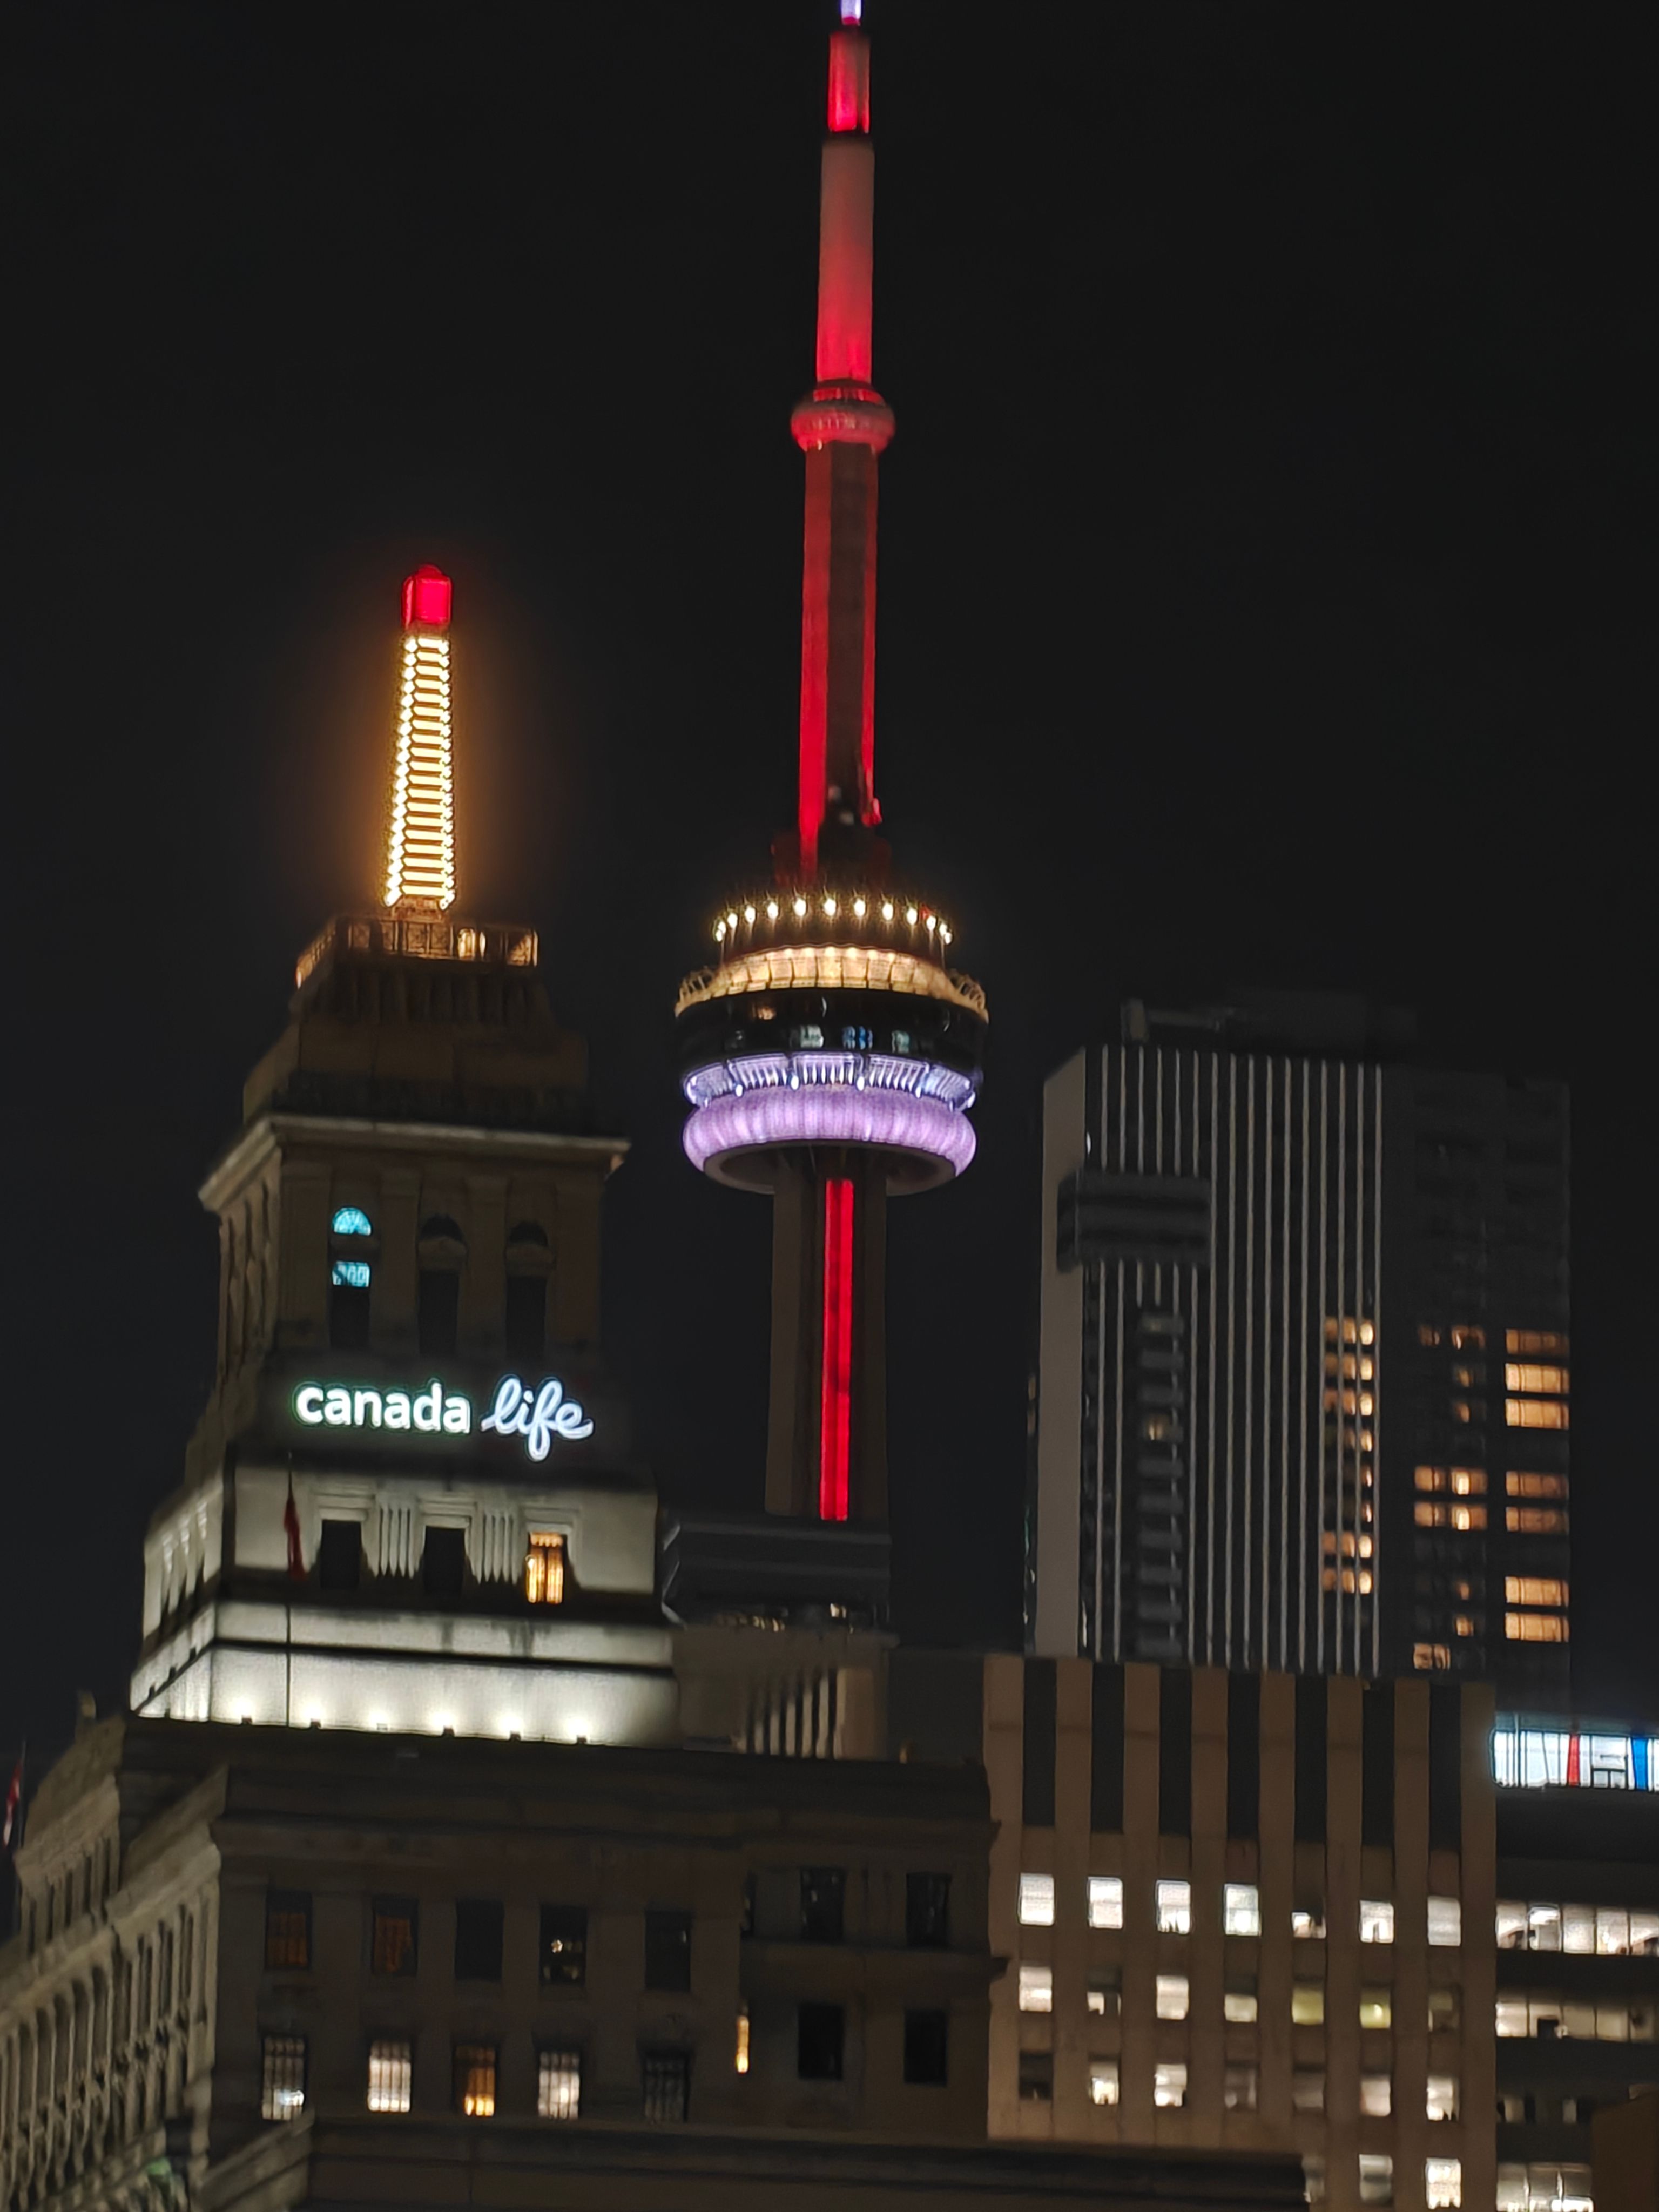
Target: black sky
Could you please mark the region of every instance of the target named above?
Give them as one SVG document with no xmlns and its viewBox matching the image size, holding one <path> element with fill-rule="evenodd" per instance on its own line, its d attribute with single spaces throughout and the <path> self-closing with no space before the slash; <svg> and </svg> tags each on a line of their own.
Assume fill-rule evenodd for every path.
<svg viewBox="0 0 1659 2212">
<path fill-rule="evenodd" d="M 464 902 L 538 924 L 555 1006 L 591 1040 L 596 1087 L 635 1146 L 609 1200 L 608 1330 L 668 1497 L 757 1504 L 763 1420 L 767 1212 L 694 1176 L 678 1155 L 668 1014 L 714 901 L 757 872 L 792 801 L 802 471 L 786 426 L 810 371 L 823 13 L 815 0 L 729 5 L 84 6 L 13 11 L 4 94 L 7 509 L 9 1350 L 0 1543 L 0 1745 L 62 1742 L 78 1686 L 116 1697 L 136 1648 L 142 1534 L 211 1382 L 216 1238 L 193 1192 L 238 1117 L 240 1079 L 280 1026 L 293 957 L 327 913 L 368 894 L 376 858 L 399 579 L 424 558 L 456 576 Z M 901 426 L 884 466 L 878 779 L 899 861 L 958 921 L 957 952 L 990 993 L 994 1058 L 971 1176 L 893 1220 L 891 1427 L 901 1624 L 921 1636 L 1013 1641 L 1041 1081 L 1126 992 L 1217 994 L 1236 980 L 1348 988 L 1416 1004 L 1437 1054 L 1575 1085 L 1575 1589 L 1580 1707 L 1657 1717 L 1651 901 L 1656 326 L 1652 280 L 1651 15 L 1642 10 L 872 1 L 878 145 L 877 375 Z"/>
</svg>

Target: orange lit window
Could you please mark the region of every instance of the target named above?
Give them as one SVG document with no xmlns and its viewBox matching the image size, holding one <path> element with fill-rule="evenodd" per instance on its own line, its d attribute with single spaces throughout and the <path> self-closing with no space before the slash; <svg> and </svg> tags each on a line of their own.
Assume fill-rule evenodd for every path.
<svg viewBox="0 0 1659 2212">
<path fill-rule="evenodd" d="M 1477 1325 L 1453 1325 L 1450 1333 L 1452 1347 L 1458 1351 L 1486 1349 L 1486 1335 L 1484 1328 Z"/>
<path fill-rule="evenodd" d="M 1471 1638 L 1476 1634 L 1476 1626 L 1473 1615 L 1459 1614 L 1454 1617 L 1454 1633 L 1460 1638 Z"/>
<path fill-rule="evenodd" d="M 465 2117 L 493 2117 L 495 2110 L 496 2077 L 496 2052 L 494 2045 L 457 2043 L 454 2051 L 453 2072 L 456 2105 Z"/>
<path fill-rule="evenodd" d="M 1569 1337 L 1565 1333 L 1551 1331 L 1511 1330 L 1505 1331 L 1505 1349 L 1510 1355 L 1567 1355 L 1570 1351 Z"/>
<path fill-rule="evenodd" d="M 1453 1468 L 1450 1471 L 1450 1490 L 1457 1496 L 1485 1495 L 1487 1486 L 1487 1478 L 1485 1469 L 1465 1468 Z"/>
<path fill-rule="evenodd" d="M 1470 1402 L 1466 1400 L 1458 1399 L 1451 1401 L 1450 1410 L 1453 1419 L 1460 1424 L 1467 1425 L 1470 1422 L 1472 1416 Z"/>
<path fill-rule="evenodd" d="M 1454 1385 L 1467 1389 L 1484 1386 L 1486 1379 L 1485 1362 L 1455 1364 L 1450 1370 Z"/>
<path fill-rule="evenodd" d="M 1468 1577 L 1457 1577 L 1451 1582 L 1452 1596 L 1462 1601 L 1468 1601 L 1473 1595 L 1473 1584 Z"/>
<path fill-rule="evenodd" d="M 1569 1494 L 1567 1476 L 1560 1474 L 1524 1472 L 1510 1472 L 1506 1477 L 1506 1492 L 1510 1497 L 1565 1499 Z"/>
<path fill-rule="evenodd" d="M 1451 1662 L 1450 1646 L 1441 1644 L 1419 1643 L 1413 1645 L 1413 1662 L 1414 1668 L 1419 1671 L 1437 1671 L 1449 1669 Z"/>
<path fill-rule="evenodd" d="M 1487 1526 L 1486 1508 L 1482 1504 L 1449 1504 L 1419 1500 L 1414 1504 L 1414 1522 L 1417 1526 L 1425 1528 L 1449 1528 L 1462 1533 L 1484 1529 Z"/>
<path fill-rule="evenodd" d="M 1372 1556 L 1372 1539 L 1368 1535 L 1356 1536 L 1352 1531 L 1344 1531 L 1340 1537 L 1340 1549 L 1343 1556 L 1352 1558 L 1357 1555 L 1366 1559 Z M 1337 1532 L 1326 1530 L 1322 1538 L 1322 1549 L 1326 1554 L 1335 1554 L 1339 1548 L 1339 1537 Z"/>
<path fill-rule="evenodd" d="M 1415 1469 L 1415 1488 L 1419 1492 L 1435 1493 L 1446 1492 L 1449 1486 L 1449 1471 L 1443 1468 L 1419 1465 Z"/>
<path fill-rule="evenodd" d="M 1508 1391 L 1552 1394 L 1566 1396 L 1570 1390 L 1570 1370 L 1564 1365 L 1509 1362 L 1505 1365 L 1505 1387 Z"/>
<path fill-rule="evenodd" d="M 565 1595 L 566 1543 L 563 1534 L 532 1533 L 525 1562 L 524 1589 L 526 1600 L 532 1604 L 562 1604 Z"/>
<path fill-rule="evenodd" d="M 1565 1607 L 1569 1602 L 1569 1584 L 1564 1578 L 1510 1576 L 1505 1577 L 1504 1592 L 1506 1602 L 1512 1605 Z"/>
<path fill-rule="evenodd" d="M 1505 1401 L 1505 1417 L 1508 1426 L 1529 1429 L 1565 1431 L 1570 1427 L 1569 1406 L 1559 1400 L 1531 1400 L 1510 1398 Z"/>
<path fill-rule="evenodd" d="M 1505 1510 L 1505 1528 L 1511 1533 L 1548 1534 L 1568 1533 L 1569 1516 L 1565 1510 L 1549 1508 L 1510 1506 Z"/>
<path fill-rule="evenodd" d="M 1442 1333 L 1438 1328 L 1427 1324 L 1419 1324 L 1418 1330 L 1418 1339 L 1419 1345 L 1427 1348 L 1437 1347 L 1443 1341 Z"/>
<path fill-rule="evenodd" d="M 1541 1613 L 1508 1612 L 1505 1615 L 1505 1636 L 1510 1640 L 1547 1643 L 1566 1643 L 1569 1639 L 1568 1624 L 1563 1614 L 1550 1613 Z"/>
</svg>

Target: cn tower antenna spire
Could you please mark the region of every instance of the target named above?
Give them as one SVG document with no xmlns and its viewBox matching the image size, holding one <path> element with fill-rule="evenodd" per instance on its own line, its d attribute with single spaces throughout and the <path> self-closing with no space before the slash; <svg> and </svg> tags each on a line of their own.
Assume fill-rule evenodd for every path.
<svg viewBox="0 0 1659 2212">
<path fill-rule="evenodd" d="M 874 151 L 870 135 L 870 48 L 858 0 L 842 0 L 842 24 L 830 39 L 827 134 L 822 151 L 818 291 L 814 390 L 794 409 L 791 428 L 806 458 L 798 817 L 793 852 L 781 840 L 779 875 L 813 881 L 828 873 L 867 872 L 880 861 L 874 834 L 881 819 L 873 777 L 878 456 L 892 437 L 895 419 L 872 384 L 872 308 Z"/>
</svg>

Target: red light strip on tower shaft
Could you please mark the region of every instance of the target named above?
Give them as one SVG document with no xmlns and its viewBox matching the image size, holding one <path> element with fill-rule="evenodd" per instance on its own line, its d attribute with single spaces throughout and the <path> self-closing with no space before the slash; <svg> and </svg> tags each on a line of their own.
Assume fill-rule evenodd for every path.
<svg viewBox="0 0 1659 2212">
<path fill-rule="evenodd" d="M 849 1513 L 850 1448 L 854 1304 L 854 1187 L 848 1177 L 832 1177 L 826 1182 L 823 1277 L 823 1287 L 819 1482 L 819 1512 L 821 1520 L 845 1522 Z"/>
</svg>

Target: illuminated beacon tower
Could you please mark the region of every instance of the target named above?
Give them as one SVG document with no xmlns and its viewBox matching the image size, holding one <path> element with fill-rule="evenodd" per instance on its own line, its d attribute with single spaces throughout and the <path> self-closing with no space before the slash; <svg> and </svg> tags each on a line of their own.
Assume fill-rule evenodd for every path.
<svg viewBox="0 0 1659 2212">
<path fill-rule="evenodd" d="M 627 1145 L 592 1125 L 583 1042 L 556 1021 L 538 975 L 533 930 L 462 917 L 456 903 L 449 579 L 428 566 L 404 584 L 397 713 L 384 859 L 373 900 L 333 918 L 300 958 L 287 1026 L 245 1085 L 242 1122 L 201 1188 L 220 1229 L 221 1283 L 216 1382 L 186 1455 L 184 1482 L 154 1515 L 146 1540 L 143 1638 L 131 1702 L 144 1717 L 328 1729 L 638 1743 L 672 1740 L 678 1697 L 655 1580 L 656 1490 L 633 1449 L 627 1410 L 598 1352 L 601 1192 Z"/>
<path fill-rule="evenodd" d="M 710 924 L 718 961 L 685 979 L 676 1009 L 678 1064 L 690 1112 L 683 1139 L 692 1164 L 722 1182 L 772 1196 L 775 1212 L 771 1374 L 766 1490 L 768 1512 L 834 1522 L 884 1521 L 887 1505 L 883 1314 L 887 1198 L 936 1186 L 963 1170 L 975 1149 L 969 1114 L 979 1082 L 987 1012 L 981 990 L 945 964 L 953 932 L 934 907 L 891 878 L 872 775 L 878 457 L 894 434 L 894 416 L 872 383 L 872 243 L 874 157 L 869 133 L 869 46 L 855 0 L 842 0 L 843 27 L 830 36 L 828 135 L 823 152 L 816 384 L 791 417 L 806 477 L 797 824 L 774 841 L 775 879 L 731 898 Z"/>
</svg>

